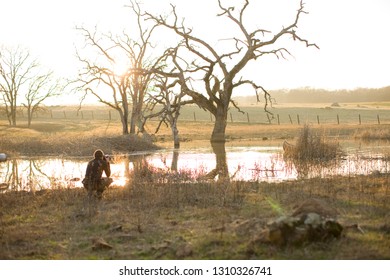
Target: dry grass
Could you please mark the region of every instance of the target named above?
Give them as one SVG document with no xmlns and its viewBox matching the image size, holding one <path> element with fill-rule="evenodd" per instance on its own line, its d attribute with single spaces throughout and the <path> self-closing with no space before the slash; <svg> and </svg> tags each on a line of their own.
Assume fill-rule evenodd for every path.
<svg viewBox="0 0 390 280">
<path fill-rule="evenodd" d="M 99 126 L 99 122 L 92 123 L 90 122 L 80 122 L 76 123 L 70 122 L 65 123 L 36 123 L 31 128 L 2 126 L 0 134 L 0 151 L 13 156 L 23 155 L 24 156 L 42 156 L 46 155 L 53 156 L 90 156 L 94 150 L 99 148 L 109 154 L 122 153 L 129 153 L 134 151 L 158 149 L 157 146 L 139 137 L 126 135 L 121 135 L 117 125 L 107 127 Z"/>
<path fill-rule="evenodd" d="M 384 141 L 390 141 L 390 129 L 381 127 L 379 128 L 371 128 L 359 131 L 355 133 L 354 137 L 357 139 L 361 139 L 364 141 L 379 141 L 377 140 Z"/>
<path fill-rule="evenodd" d="M 313 132 L 307 124 L 301 130 L 301 132 L 296 141 L 295 145 L 291 145 L 285 144 L 284 147 L 285 151 L 285 155 L 293 160 L 300 162 L 322 162 L 327 161 L 334 160 L 343 153 L 342 152 L 338 142 L 334 141 L 327 141 L 325 135 L 321 135 L 313 133 Z"/>
<path fill-rule="evenodd" d="M 112 188 L 107 191 L 102 201 L 88 201 L 83 189 L 63 189 L 30 193 L 9 193 L 1 194 L 0 205 L 0 259 L 7 259 L 389 259 L 390 193 L 388 176 L 370 177 L 319 179 L 279 183 L 261 183 L 235 182 L 220 184 L 209 182 L 189 182 L 184 179 L 173 184 L 173 179 L 164 179 L 166 183 L 153 183 L 139 179 L 126 188 Z M 345 230 L 342 238 L 326 242 L 317 242 L 295 246 L 277 247 L 270 245 L 252 242 L 254 236 L 270 221 L 284 214 L 292 213 L 299 202 L 308 198 L 317 198 L 338 210 L 340 222 L 345 226 L 358 225 L 364 232 L 351 229 Z M 162 177 L 162 173 L 152 175 Z"/>
</svg>

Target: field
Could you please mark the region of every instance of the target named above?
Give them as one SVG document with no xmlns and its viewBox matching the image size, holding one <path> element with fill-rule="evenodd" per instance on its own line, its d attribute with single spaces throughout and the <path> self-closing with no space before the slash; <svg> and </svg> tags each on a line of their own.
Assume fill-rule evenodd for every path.
<svg viewBox="0 0 390 280">
<path fill-rule="evenodd" d="M 229 182 L 201 181 L 189 181 L 184 177 L 170 177 L 163 171 L 151 168 L 146 170 L 146 176 L 132 176 L 133 180 L 125 187 L 114 186 L 107 191 L 101 201 L 88 200 L 84 189 L 59 188 L 34 192 L 5 192 L 0 194 L 0 259 L 331 259 L 390 259 L 390 191 L 388 174 L 373 174 L 365 176 L 302 179 L 277 183 L 233 181 Z M 90 156 L 95 148 L 103 148 L 106 153 L 126 153 L 134 151 L 173 146 L 169 129 L 163 128 L 154 138 L 156 142 L 150 143 L 141 138 L 121 136 L 116 114 L 104 108 L 94 107 L 84 108 L 77 116 L 75 108 L 55 107 L 44 113 L 39 113 L 30 128 L 25 127 L 25 121 L 21 120 L 17 127 L 9 127 L 5 120 L 0 120 L 0 152 L 4 152 L 13 157 L 26 156 Z M 330 139 L 338 141 L 342 147 L 354 145 L 358 146 L 367 141 L 379 141 L 385 147 L 390 137 L 390 112 L 384 104 L 343 104 L 336 108 L 319 105 L 306 108 L 290 108 L 280 104 L 274 114 L 279 116 L 280 125 L 275 117 L 270 125 L 261 107 L 249 106 L 244 109 L 249 113 L 239 120 L 239 113 L 232 113 L 227 132 L 228 139 L 227 146 L 281 146 L 285 139 L 292 143 L 296 140 L 304 123 L 310 123 L 312 129 Z M 334 212 L 337 220 L 344 227 L 341 236 L 324 240 L 301 239 L 299 243 L 274 242 L 272 238 L 261 238 L 267 225 L 281 217 L 291 215 L 302 202 L 311 199 L 319 201 Z M 183 149 L 208 146 L 213 123 L 209 115 L 194 106 L 182 112 L 182 119 L 179 126 Z M 146 126 L 152 133 L 157 121 L 153 121 Z"/>
<path fill-rule="evenodd" d="M 380 138 L 386 137 L 390 123 L 390 112 L 389 103 L 355 103 L 340 104 L 338 108 L 327 104 L 278 104 L 270 111 L 274 114 L 268 118 L 263 109 L 262 104 L 256 105 L 252 104 L 242 108 L 243 114 L 232 108 L 227 129 L 227 136 L 230 144 L 236 145 L 238 141 L 242 145 L 257 145 L 260 139 L 262 145 L 281 143 L 283 139 L 292 139 L 298 135 L 300 127 L 304 124 L 310 124 L 312 129 L 324 132 L 329 137 L 339 138 L 344 141 L 352 140 L 356 136 L 360 137 L 364 134 L 369 137 L 375 134 Z M 4 116 L 0 116 L 0 136 L 3 140 L 0 146 L 0 152 L 7 150 L 21 155 L 35 154 L 70 155 L 89 155 L 92 147 L 104 147 L 108 153 L 116 146 L 119 153 L 152 148 L 151 146 L 142 147 L 142 143 L 136 142 L 134 147 L 130 147 L 120 134 L 119 116 L 114 110 L 99 106 L 86 106 L 80 110 L 76 107 L 70 107 L 54 106 L 36 114 L 30 129 L 26 128 L 27 120 L 23 111 L 19 111 L 17 128 L 8 126 Z M 178 126 L 183 147 L 195 147 L 208 145 L 213 125 L 213 119 L 210 114 L 195 106 L 187 106 L 182 109 Z M 155 136 L 156 144 L 163 147 L 169 147 L 173 146 L 170 129 L 163 125 L 160 131 Z M 154 134 L 158 121 L 154 119 L 146 125 L 147 132 Z M 16 147 L 4 147 L 7 143 L 11 146 L 17 137 Z M 30 144 L 22 143 L 27 136 Z M 56 150 L 66 146 L 66 150 Z M 88 142 L 85 147 L 79 145 Z M 378 135 L 378 131 L 384 135 Z"/>
</svg>

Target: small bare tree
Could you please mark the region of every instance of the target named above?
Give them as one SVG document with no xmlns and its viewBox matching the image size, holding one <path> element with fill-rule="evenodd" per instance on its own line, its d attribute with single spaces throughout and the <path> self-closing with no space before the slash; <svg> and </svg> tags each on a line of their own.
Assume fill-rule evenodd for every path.
<svg viewBox="0 0 390 280">
<path fill-rule="evenodd" d="M 49 72 L 38 74 L 31 80 L 24 96 L 25 102 L 21 104 L 27 109 L 28 127 L 30 127 L 32 122 L 33 116 L 36 112 L 43 109 L 42 105 L 44 101 L 49 98 L 61 95 L 65 87 L 64 83 L 58 79 L 55 81 L 53 72 L 49 71 Z"/>
<path fill-rule="evenodd" d="M 18 106 L 22 105 L 27 108 L 28 126 L 30 126 L 33 118 L 33 114 L 39 110 L 43 104 L 48 98 L 62 94 L 64 88 L 63 84 L 58 80 L 54 81 L 53 72 L 42 70 L 43 68 L 36 59 L 32 59 L 30 54 L 27 50 L 20 48 L 13 49 L 2 48 L 0 51 L 0 87 L 1 99 L 5 107 L 6 114 L 10 125 L 16 126 L 17 118 L 16 119 Z"/>
<path fill-rule="evenodd" d="M 158 117 L 159 119 L 159 123 L 156 129 L 155 133 L 159 133 L 158 132 L 162 124 L 165 124 L 171 128 L 174 144 L 174 148 L 180 148 L 180 142 L 178 126 L 178 120 L 180 115 L 180 111 L 181 107 L 185 105 L 194 102 L 187 100 L 183 100 L 185 93 L 181 91 L 180 84 L 179 86 L 178 80 L 174 80 L 170 81 L 169 77 L 163 77 L 161 76 L 156 79 L 155 85 L 158 90 L 157 94 L 150 94 L 148 98 L 147 106 L 145 108 L 144 113 L 144 124 L 147 119 Z M 152 113 L 156 108 L 158 108 L 157 112 Z"/>
<path fill-rule="evenodd" d="M 18 101 L 22 91 L 26 89 L 27 84 L 35 78 L 31 75 L 39 65 L 37 61 L 33 59 L 28 51 L 19 47 L 14 49 L 2 47 L 0 50 L 0 85 L 1 101 L 3 102 L 8 120 L 10 125 L 16 126 L 17 120 L 17 110 L 19 103 Z"/>
</svg>

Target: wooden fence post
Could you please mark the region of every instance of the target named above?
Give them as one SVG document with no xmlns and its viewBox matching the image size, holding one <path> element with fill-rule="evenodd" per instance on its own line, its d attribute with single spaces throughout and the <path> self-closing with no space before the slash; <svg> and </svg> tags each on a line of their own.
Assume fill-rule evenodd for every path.
<svg viewBox="0 0 390 280">
<path fill-rule="evenodd" d="M 233 123 L 233 120 L 232 113 L 230 113 L 231 122 Z"/>
<path fill-rule="evenodd" d="M 277 115 L 278 125 L 280 125 L 280 118 L 278 113 Z"/>
<path fill-rule="evenodd" d="M 290 113 L 289 115 L 290 123 L 293 124 L 293 123 Z"/>
<path fill-rule="evenodd" d="M 378 113 L 377 117 L 378 125 L 380 125 L 380 118 Z"/>
<path fill-rule="evenodd" d="M 340 123 L 339 119 L 339 115 L 337 113 L 337 122 L 338 126 Z"/>
<path fill-rule="evenodd" d="M 196 123 L 196 115 L 194 111 L 193 114 L 194 120 Z"/>
<path fill-rule="evenodd" d="M 320 119 L 318 114 L 317 116 L 317 120 L 318 126 L 320 123 Z"/>
<path fill-rule="evenodd" d="M 247 120 L 249 124 L 250 122 L 249 113 L 247 111 Z"/>
<path fill-rule="evenodd" d="M 299 114 L 297 114 L 297 121 L 298 125 L 300 125 L 300 121 Z"/>
<path fill-rule="evenodd" d="M 359 125 L 361 125 L 361 115 L 359 113 Z"/>
</svg>

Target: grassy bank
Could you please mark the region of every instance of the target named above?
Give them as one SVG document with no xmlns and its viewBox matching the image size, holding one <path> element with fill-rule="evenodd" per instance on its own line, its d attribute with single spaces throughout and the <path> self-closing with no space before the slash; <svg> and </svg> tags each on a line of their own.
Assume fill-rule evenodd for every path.
<svg viewBox="0 0 390 280">
<path fill-rule="evenodd" d="M 96 121 L 92 122 L 88 121 L 62 121 L 58 122 L 45 121 L 41 122 L 37 122 L 29 128 L 22 126 L 12 127 L 4 125 L 0 125 L 0 152 L 6 153 L 12 156 L 61 156 L 65 157 L 70 156 L 89 156 L 97 149 L 103 149 L 107 154 L 124 153 L 130 153 L 136 151 L 158 149 L 156 145 L 137 136 L 121 135 L 119 124 L 116 123 L 109 126 L 103 126 L 100 121 Z"/>
<path fill-rule="evenodd" d="M 5 193 L 0 195 L 0 259 L 7 259 L 390 259 L 390 199 L 389 176 L 377 177 L 315 179 L 275 184 L 239 182 L 221 184 L 209 183 L 134 184 L 125 188 L 110 188 L 101 201 L 89 201 L 83 189 L 65 189 L 27 193 Z M 256 236 L 267 223 L 283 215 L 288 215 L 306 198 L 317 198 L 338 211 L 338 219 L 344 228 L 342 237 L 324 242 L 309 242 L 299 245 L 278 246 L 257 241 Z"/>
<path fill-rule="evenodd" d="M 58 120 L 54 122 L 48 119 L 35 122 L 30 128 L 23 126 L 10 127 L 4 121 L 0 122 L 0 152 L 15 156 L 43 156 L 47 155 L 54 156 L 58 155 L 65 156 L 90 156 L 95 149 L 100 148 L 110 154 L 149 150 L 159 148 L 173 148 L 173 142 L 170 128 L 164 127 L 152 138 L 153 143 L 148 139 L 121 135 L 121 128 L 119 123 L 115 122 L 107 124 L 101 120 Z M 264 146 L 281 145 L 284 140 L 295 141 L 299 135 L 302 125 L 277 125 L 238 123 L 233 123 L 228 125 L 226 134 L 227 138 L 227 146 Z M 314 133 L 326 135 L 326 137 L 342 142 L 364 141 L 390 139 L 390 125 L 383 124 L 379 126 L 367 125 L 336 125 L 312 125 L 311 128 Z M 209 140 L 213 127 L 212 122 L 179 122 L 179 132 L 182 148 L 192 148 L 210 146 Z M 158 123 L 153 121 L 147 124 L 148 132 L 153 132 Z"/>
</svg>

